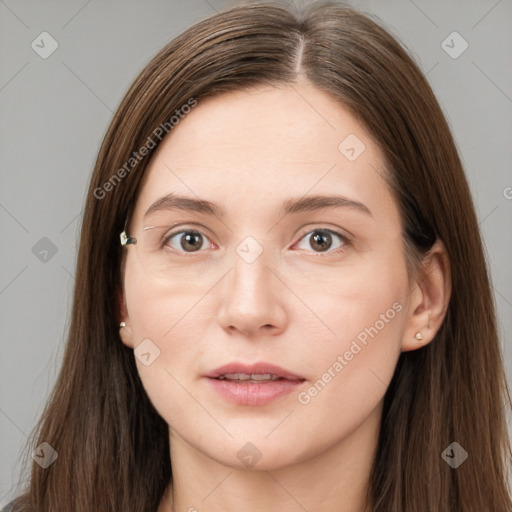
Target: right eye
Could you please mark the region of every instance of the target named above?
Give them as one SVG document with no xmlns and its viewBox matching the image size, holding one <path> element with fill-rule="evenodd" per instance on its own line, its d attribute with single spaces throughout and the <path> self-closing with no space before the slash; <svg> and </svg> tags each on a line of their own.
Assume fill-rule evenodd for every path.
<svg viewBox="0 0 512 512">
<path fill-rule="evenodd" d="M 188 229 L 182 230 L 171 233 L 164 238 L 162 246 L 170 246 L 171 249 L 179 253 L 192 253 L 200 251 L 203 248 L 211 247 L 213 243 L 207 244 L 208 238 L 197 230 Z M 177 245 L 171 240 L 177 237 Z M 179 238 L 178 235 L 182 235 Z"/>
</svg>

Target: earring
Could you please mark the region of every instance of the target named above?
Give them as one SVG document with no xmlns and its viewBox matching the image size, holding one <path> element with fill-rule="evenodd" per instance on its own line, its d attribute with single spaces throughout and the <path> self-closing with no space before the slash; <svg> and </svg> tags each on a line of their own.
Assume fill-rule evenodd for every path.
<svg viewBox="0 0 512 512">
<path fill-rule="evenodd" d="M 120 328 L 126 327 L 126 323 L 124 321 L 120 323 Z"/>
<path fill-rule="evenodd" d="M 421 332 L 417 332 L 415 335 L 415 338 L 418 340 L 422 340 L 423 338 L 423 336 Z"/>
</svg>

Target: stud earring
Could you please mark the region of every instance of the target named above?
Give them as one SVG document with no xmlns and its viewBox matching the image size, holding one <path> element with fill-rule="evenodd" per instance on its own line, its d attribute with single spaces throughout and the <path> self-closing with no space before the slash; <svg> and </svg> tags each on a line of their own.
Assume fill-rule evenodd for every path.
<svg viewBox="0 0 512 512">
<path fill-rule="evenodd" d="M 417 332 L 415 335 L 415 338 L 418 340 L 422 340 L 423 338 L 423 336 L 421 332 Z"/>
<path fill-rule="evenodd" d="M 121 328 L 126 327 L 126 323 L 124 321 L 120 323 L 120 326 Z"/>
</svg>

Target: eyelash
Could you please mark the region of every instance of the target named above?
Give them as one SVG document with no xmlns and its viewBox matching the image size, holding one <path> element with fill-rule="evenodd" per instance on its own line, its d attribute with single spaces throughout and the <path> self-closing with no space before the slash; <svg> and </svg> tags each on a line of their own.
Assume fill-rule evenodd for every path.
<svg viewBox="0 0 512 512">
<path fill-rule="evenodd" d="M 343 243 L 343 245 L 337 249 L 332 251 L 328 250 L 328 252 L 322 253 L 313 253 L 317 256 L 322 257 L 327 257 L 328 255 L 339 254 L 345 251 L 346 249 L 351 243 L 347 236 L 344 235 L 339 232 L 325 228 L 317 227 L 305 233 L 299 240 L 300 243 L 307 235 L 310 235 L 315 232 L 326 232 L 339 237 Z M 196 229 L 181 229 L 164 236 L 161 242 L 161 248 L 165 247 L 169 241 L 177 235 L 187 233 L 199 234 L 208 240 L 208 237 Z M 177 250 L 170 247 L 168 248 L 175 253 L 186 256 L 187 257 L 200 255 L 204 250 L 188 253 Z"/>
</svg>

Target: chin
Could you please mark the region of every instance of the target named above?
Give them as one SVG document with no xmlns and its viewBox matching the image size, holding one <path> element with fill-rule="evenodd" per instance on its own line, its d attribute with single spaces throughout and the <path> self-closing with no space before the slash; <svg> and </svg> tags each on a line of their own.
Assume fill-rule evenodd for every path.
<svg viewBox="0 0 512 512">
<path fill-rule="evenodd" d="M 243 436 L 236 436 L 237 441 L 231 443 L 227 446 L 217 445 L 218 451 L 214 452 L 208 450 L 207 454 L 213 459 L 226 466 L 237 470 L 248 471 L 270 471 L 277 470 L 308 459 L 312 454 L 306 453 L 298 449 L 300 444 L 296 442 L 285 443 L 283 438 L 276 436 L 274 440 L 267 439 L 260 433 L 255 433 L 255 435 L 246 434 Z M 297 438 L 294 435 L 288 432 L 285 439 L 293 440 Z"/>
</svg>

